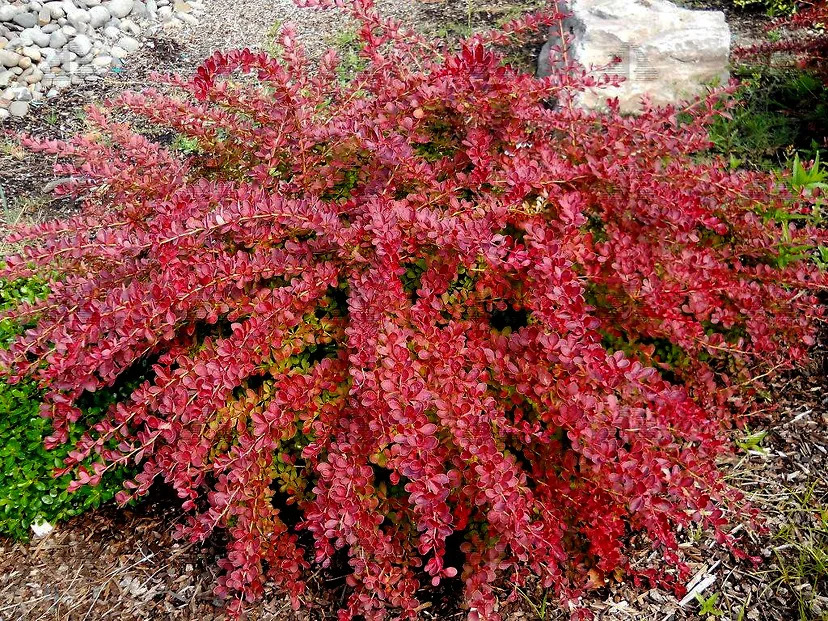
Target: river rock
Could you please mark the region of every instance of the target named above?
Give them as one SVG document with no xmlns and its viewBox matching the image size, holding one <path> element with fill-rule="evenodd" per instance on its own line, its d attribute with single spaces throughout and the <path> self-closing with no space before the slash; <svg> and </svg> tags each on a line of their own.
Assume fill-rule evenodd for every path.
<svg viewBox="0 0 828 621">
<path fill-rule="evenodd" d="M 117 42 L 117 46 L 131 53 L 137 51 L 141 45 L 139 41 L 132 37 L 124 36 Z"/>
<path fill-rule="evenodd" d="M 89 9 L 90 21 L 90 25 L 94 28 L 99 28 L 105 25 L 109 20 L 111 16 L 109 10 L 104 6 L 98 5 L 92 7 Z"/>
<path fill-rule="evenodd" d="M 65 11 L 63 7 L 60 2 L 49 2 L 44 5 L 44 9 L 49 11 L 52 19 L 56 20 L 65 16 Z"/>
<path fill-rule="evenodd" d="M 78 57 L 84 56 L 90 52 L 93 46 L 92 42 L 88 36 L 81 34 L 75 36 L 69 44 L 69 50 L 80 56 Z"/>
<path fill-rule="evenodd" d="M 119 18 L 125 17 L 133 10 L 134 0 L 112 0 L 108 3 L 107 7 L 112 15 Z"/>
<path fill-rule="evenodd" d="M 31 42 L 40 47 L 48 47 L 50 36 L 39 27 L 35 27 L 24 30 L 21 34 L 21 38 L 24 35 L 31 40 Z"/>
<path fill-rule="evenodd" d="M 112 67 L 121 67 L 123 58 L 140 50 L 142 36 L 151 36 L 163 29 L 183 26 L 182 20 L 194 25 L 204 10 L 204 3 L 198 0 L 0 0 L 0 109 L 4 113 L 0 118 L 22 115 L 37 109 L 37 103 L 45 97 L 53 97 L 62 89 L 98 79 Z M 14 115 L 9 112 L 9 104 L 17 102 Z"/>
<path fill-rule="evenodd" d="M 12 21 L 17 14 L 21 11 L 20 7 L 6 4 L 7 5 L 0 6 L 0 22 L 7 22 Z"/>
<path fill-rule="evenodd" d="M 9 68 L 17 66 L 20 59 L 20 55 L 14 52 L 4 49 L 0 51 L 0 65 L 4 66 Z"/>
<path fill-rule="evenodd" d="M 24 101 L 14 101 L 9 105 L 8 110 L 11 115 L 18 118 L 26 116 L 29 108 L 29 104 Z"/>
<path fill-rule="evenodd" d="M 37 17 L 34 13 L 30 13 L 27 11 L 20 11 L 13 17 L 12 21 L 20 26 L 24 28 L 29 28 L 35 26 L 37 23 Z"/>
<path fill-rule="evenodd" d="M 68 44 L 68 37 L 60 30 L 51 33 L 49 40 L 49 47 L 53 49 L 61 49 Z"/>
</svg>

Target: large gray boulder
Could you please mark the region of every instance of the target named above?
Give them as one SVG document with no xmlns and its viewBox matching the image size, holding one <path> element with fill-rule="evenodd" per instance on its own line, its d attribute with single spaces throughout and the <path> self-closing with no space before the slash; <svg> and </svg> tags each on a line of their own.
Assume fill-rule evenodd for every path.
<svg viewBox="0 0 828 621">
<path fill-rule="evenodd" d="M 608 73 L 622 76 L 625 80 L 620 87 L 610 86 L 588 90 L 579 96 L 579 105 L 592 109 L 605 107 L 608 97 L 618 97 L 622 111 L 633 112 L 640 110 L 642 96 L 646 94 L 656 104 L 675 103 L 702 92 L 708 83 L 727 81 L 730 46 L 730 30 L 721 11 L 698 11 L 681 8 L 665 0 L 570 0 L 567 9 L 571 16 L 564 23 L 572 38 L 569 44 L 569 53 L 575 61 L 598 74 Z M 550 48 L 561 43 L 554 25 L 539 58 L 538 76 L 546 76 L 551 72 L 556 58 L 550 59 Z M 608 70 L 614 59 L 621 59 Z"/>
</svg>

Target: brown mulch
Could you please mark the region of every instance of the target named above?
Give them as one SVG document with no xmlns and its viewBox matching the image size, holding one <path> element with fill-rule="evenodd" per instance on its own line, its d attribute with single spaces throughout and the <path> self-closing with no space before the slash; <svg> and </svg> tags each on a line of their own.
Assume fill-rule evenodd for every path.
<svg viewBox="0 0 828 621">
<path fill-rule="evenodd" d="M 172 528 L 179 515 L 162 503 L 148 503 L 135 510 L 106 508 L 69 521 L 44 538 L 27 543 L 16 543 L 0 540 L 0 619 L 76 620 L 121 619 L 216 619 L 223 618 L 211 592 L 215 581 L 214 552 L 210 546 L 190 546 L 173 541 Z"/>
</svg>

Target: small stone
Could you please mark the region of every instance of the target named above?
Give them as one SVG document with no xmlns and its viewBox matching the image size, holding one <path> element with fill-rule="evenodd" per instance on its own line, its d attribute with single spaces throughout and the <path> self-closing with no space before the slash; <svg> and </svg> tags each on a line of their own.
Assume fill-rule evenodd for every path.
<svg viewBox="0 0 828 621">
<path fill-rule="evenodd" d="M 111 56 L 105 55 L 96 57 L 92 60 L 91 64 L 96 67 L 107 67 L 111 65 L 113 59 Z"/>
<path fill-rule="evenodd" d="M 88 7 L 93 7 L 98 6 L 101 4 L 101 0 L 83 0 L 84 4 Z"/>
<path fill-rule="evenodd" d="M 90 19 L 90 25 L 94 28 L 99 28 L 108 22 L 111 16 L 109 11 L 105 6 L 100 5 L 92 7 L 89 11 Z"/>
<path fill-rule="evenodd" d="M 0 120 L 4 120 L 8 118 L 9 118 L 10 114 L 9 111 L 4 108 L 0 107 Z"/>
<path fill-rule="evenodd" d="M 174 8 L 176 12 L 183 13 L 189 13 L 192 9 L 191 5 L 185 0 L 176 0 L 174 4 Z"/>
<path fill-rule="evenodd" d="M 21 69 L 26 69 L 32 66 L 32 59 L 26 56 L 21 56 L 18 62 L 18 67 L 23 68 Z"/>
<path fill-rule="evenodd" d="M 49 43 L 49 47 L 53 49 L 61 49 L 67 45 L 68 41 L 68 37 L 60 30 L 59 30 L 50 34 Z"/>
<path fill-rule="evenodd" d="M 23 49 L 23 55 L 30 58 L 33 61 L 38 62 L 42 59 L 42 54 L 39 47 L 35 46 L 30 46 Z"/>
<path fill-rule="evenodd" d="M 8 70 L 3 70 L 5 71 L 0 72 L 0 88 L 5 88 L 9 86 L 14 80 L 16 76 L 13 72 Z"/>
<path fill-rule="evenodd" d="M 24 30 L 21 34 L 21 39 L 25 35 L 30 41 L 36 45 L 40 47 L 47 47 L 49 43 L 49 35 L 43 32 L 39 27 Z"/>
<path fill-rule="evenodd" d="M 111 26 L 107 26 L 103 32 L 105 36 L 111 39 L 117 38 L 121 35 L 121 31 L 117 27 Z"/>
<path fill-rule="evenodd" d="M 10 115 L 16 117 L 20 118 L 25 116 L 28 112 L 29 108 L 29 104 L 24 101 L 13 101 L 9 106 L 8 111 Z M 33 527 L 34 530 L 34 524 Z"/>
<path fill-rule="evenodd" d="M 54 529 L 52 525 L 44 520 L 41 519 L 31 525 L 31 527 L 35 537 L 38 538 L 44 537 L 50 534 Z M 20 116 L 25 115 L 26 111 L 24 111 Z"/>
<path fill-rule="evenodd" d="M 20 26 L 24 28 L 28 28 L 33 27 L 37 24 L 37 16 L 32 13 L 20 11 L 14 17 L 12 21 Z"/>
<path fill-rule="evenodd" d="M 123 31 L 129 33 L 137 37 L 141 32 L 141 28 L 136 23 L 131 20 L 127 19 L 122 19 L 119 28 Z"/>
<path fill-rule="evenodd" d="M 131 37 L 123 37 L 118 41 L 117 46 L 131 53 L 137 51 L 141 45 L 139 41 Z"/>
<path fill-rule="evenodd" d="M 44 5 L 44 9 L 46 9 L 50 12 L 52 19 L 57 19 L 65 17 L 65 12 L 63 7 L 60 2 L 50 2 Z"/>
<path fill-rule="evenodd" d="M 5 22 L 9 22 L 13 20 L 20 10 L 20 8 L 16 6 L 10 5 L 4 5 L 0 7 L 0 21 Z"/>
<path fill-rule="evenodd" d="M 129 53 L 121 47 L 117 46 L 113 46 L 110 51 L 111 55 L 116 58 L 125 58 Z"/>
<path fill-rule="evenodd" d="M 0 50 L 0 65 L 7 67 L 13 67 L 17 66 L 20 59 L 20 55 L 14 52 L 7 50 Z"/>
<path fill-rule="evenodd" d="M 92 42 L 88 36 L 80 34 L 75 36 L 69 44 L 69 49 L 80 57 L 80 56 L 84 56 L 92 50 Z"/>
<path fill-rule="evenodd" d="M 61 32 L 62 32 L 68 37 L 74 36 L 78 33 L 77 29 L 70 25 L 65 25 L 61 28 Z"/>
<path fill-rule="evenodd" d="M 180 13 L 176 16 L 182 21 L 190 25 L 198 25 L 198 19 L 192 15 L 187 13 Z"/>
<path fill-rule="evenodd" d="M 149 12 L 145 3 L 141 0 L 135 0 L 131 14 L 133 17 L 140 18 L 145 18 L 149 16 Z"/>
<path fill-rule="evenodd" d="M 39 68 L 34 68 L 31 74 L 26 77 L 25 79 L 28 84 L 35 84 L 41 82 L 44 76 L 44 74 Z"/>
<path fill-rule="evenodd" d="M 56 22 L 52 22 L 54 23 L 51 23 L 41 27 L 41 30 L 43 33 L 50 34 L 58 30 L 59 30 L 59 26 Z"/>
<path fill-rule="evenodd" d="M 44 7 L 39 11 L 38 16 L 38 25 L 44 26 L 50 23 L 52 18 L 51 12 L 48 8 Z"/>
<path fill-rule="evenodd" d="M 134 0 L 111 0 L 108 5 L 108 9 L 113 16 L 120 18 L 126 17 L 132 10 L 134 5 Z"/>
<path fill-rule="evenodd" d="M 89 23 L 91 19 L 89 12 L 81 9 L 76 9 L 67 11 L 67 19 L 70 24 L 76 28 L 79 28 L 83 24 Z"/>
<path fill-rule="evenodd" d="M 27 87 L 23 86 L 19 86 L 8 89 L 13 97 L 16 101 L 32 101 L 32 93 Z"/>
</svg>

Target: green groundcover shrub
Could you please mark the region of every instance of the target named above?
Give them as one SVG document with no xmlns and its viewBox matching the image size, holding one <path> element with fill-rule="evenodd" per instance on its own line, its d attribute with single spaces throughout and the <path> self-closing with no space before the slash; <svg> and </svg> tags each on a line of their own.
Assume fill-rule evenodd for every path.
<svg viewBox="0 0 828 621">
<path fill-rule="evenodd" d="M 32 381 L 12 385 L 0 381 L 0 535 L 23 538 L 28 536 L 32 524 L 42 520 L 52 523 L 77 515 L 112 499 L 120 487 L 124 476 L 124 471 L 108 473 L 98 487 L 87 486 L 71 494 L 67 489 L 72 477 L 70 473 L 55 479 L 53 471 L 61 467 L 71 448 L 66 444 L 51 452 L 44 449 L 43 438 L 51 432 L 51 422 L 39 415 L 41 393 Z M 24 301 L 33 301 L 49 292 L 44 282 L 34 279 L 20 279 L 13 282 L 0 281 L 0 308 L 4 309 Z M 5 347 L 23 329 L 15 321 L 5 319 L 0 321 L 0 347 Z M 85 408 L 90 420 L 100 414 L 115 395 L 111 392 L 98 394 Z M 83 421 L 72 425 L 70 433 L 77 441 L 81 437 L 84 426 Z"/>
</svg>

